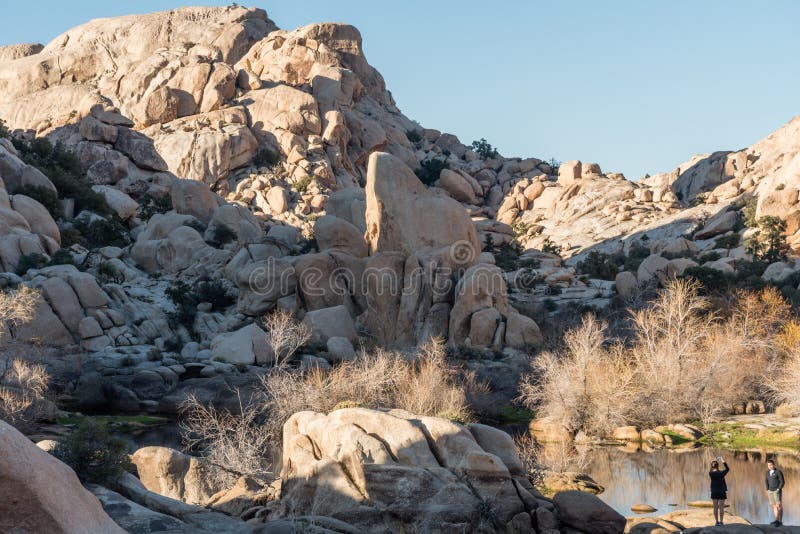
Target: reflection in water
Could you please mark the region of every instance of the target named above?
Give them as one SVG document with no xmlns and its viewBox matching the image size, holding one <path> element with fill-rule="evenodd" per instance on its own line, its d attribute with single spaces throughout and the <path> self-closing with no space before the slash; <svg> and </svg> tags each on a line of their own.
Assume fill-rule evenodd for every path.
<svg viewBox="0 0 800 534">
<path fill-rule="evenodd" d="M 657 508 L 659 512 L 643 515 L 661 515 L 677 509 L 687 508 L 687 501 L 710 500 L 708 469 L 712 459 L 721 454 L 727 461 L 731 470 L 727 477 L 729 510 L 755 523 L 765 523 L 773 520 L 765 489 L 766 459 L 774 455 L 761 452 L 738 452 L 707 448 L 646 452 L 614 447 L 599 447 L 589 451 L 589 465 L 583 470 L 607 489 L 599 497 L 625 516 L 635 515 L 629 510 L 632 504 L 645 503 Z M 784 524 L 800 524 L 800 457 L 791 453 L 779 453 L 774 456 L 787 479 L 783 493 L 784 509 Z"/>
</svg>

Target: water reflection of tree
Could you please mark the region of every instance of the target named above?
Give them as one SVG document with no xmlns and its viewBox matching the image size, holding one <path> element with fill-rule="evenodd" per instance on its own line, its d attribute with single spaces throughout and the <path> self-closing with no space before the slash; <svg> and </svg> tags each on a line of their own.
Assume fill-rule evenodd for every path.
<svg viewBox="0 0 800 534">
<path fill-rule="evenodd" d="M 710 499 L 708 472 L 712 459 L 721 455 L 728 461 L 731 471 L 727 478 L 730 509 L 751 520 L 760 521 L 771 521 L 769 508 L 764 490 L 765 459 L 773 456 L 765 451 L 745 452 L 736 452 L 710 448 L 701 448 L 681 450 L 663 450 L 650 453 L 631 448 L 615 447 L 604 447 L 591 449 L 586 472 L 607 489 L 600 497 L 625 514 L 630 514 L 630 505 L 638 503 L 647 503 L 659 509 L 658 515 L 669 512 L 673 503 L 683 508 L 688 501 Z M 777 460 L 788 480 L 800 480 L 800 456 L 788 453 L 778 453 Z M 787 484 L 784 498 L 793 502 L 800 502 L 800 484 Z M 787 511 L 786 521 L 795 522 L 800 520 L 800 515 L 793 511 Z M 797 517 L 789 517 L 788 513 L 794 513 Z"/>
</svg>

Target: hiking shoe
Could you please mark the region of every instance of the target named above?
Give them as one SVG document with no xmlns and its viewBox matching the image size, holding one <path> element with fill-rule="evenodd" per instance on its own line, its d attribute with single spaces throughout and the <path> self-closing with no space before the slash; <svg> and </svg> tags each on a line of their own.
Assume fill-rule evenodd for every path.
<svg viewBox="0 0 800 534">
<path fill-rule="evenodd" d="M 775 527 L 780 526 L 780 523 L 776 520 L 771 523 L 770 524 L 770 525 Z"/>
</svg>

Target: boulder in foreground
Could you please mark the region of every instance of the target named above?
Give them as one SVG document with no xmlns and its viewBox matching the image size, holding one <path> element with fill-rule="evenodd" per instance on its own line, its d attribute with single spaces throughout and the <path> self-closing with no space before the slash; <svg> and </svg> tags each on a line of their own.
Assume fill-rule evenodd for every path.
<svg viewBox="0 0 800 534">
<path fill-rule="evenodd" d="M 74 534 L 117 533 L 124 534 L 124 530 L 114 523 L 103 510 L 97 498 L 84 488 L 74 472 L 66 465 L 42 450 L 10 425 L 0 420 L 0 531 L 20 533 L 67 533 Z"/>
</svg>

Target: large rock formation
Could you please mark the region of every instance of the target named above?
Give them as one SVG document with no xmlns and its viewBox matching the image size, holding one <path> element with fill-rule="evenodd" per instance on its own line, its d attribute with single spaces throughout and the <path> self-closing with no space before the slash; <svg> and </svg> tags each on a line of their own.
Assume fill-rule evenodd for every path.
<svg viewBox="0 0 800 534">
<path fill-rule="evenodd" d="M 528 483 L 510 437 L 503 432 L 480 425 L 465 427 L 439 418 L 421 417 L 400 411 L 385 412 L 354 408 L 335 411 L 328 415 L 306 412 L 295 414 L 284 426 L 281 515 L 315 513 L 340 519 L 372 532 L 393 532 L 410 528 L 422 531 L 495 531 L 522 515 L 527 515 L 528 525 L 539 507 L 551 507 Z"/>
<path fill-rule="evenodd" d="M 426 249 L 434 249 L 457 244 L 459 250 L 454 250 L 454 254 L 471 255 L 470 262 L 476 258 L 480 248 L 475 229 L 463 207 L 451 198 L 438 196 L 430 192 L 402 161 L 387 153 L 373 153 L 370 157 L 367 176 L 366 193 L 366 223 L 367 227 L 366 238 L 370 246 L 370 253 L 401 252 L 407 255 Z"/>
<path fill-rule="evenodd" d="M 0 530 L 5 532 L 36 533 L 43 532 L 81 534 L 92 534 L 100 532 L 112 534 L 125 532 L 106 515 L 97 499 L 83 487 L 74 472 L 67 466 L 39 448 L 9 424 L 0 420 Z"/>
</svg>

